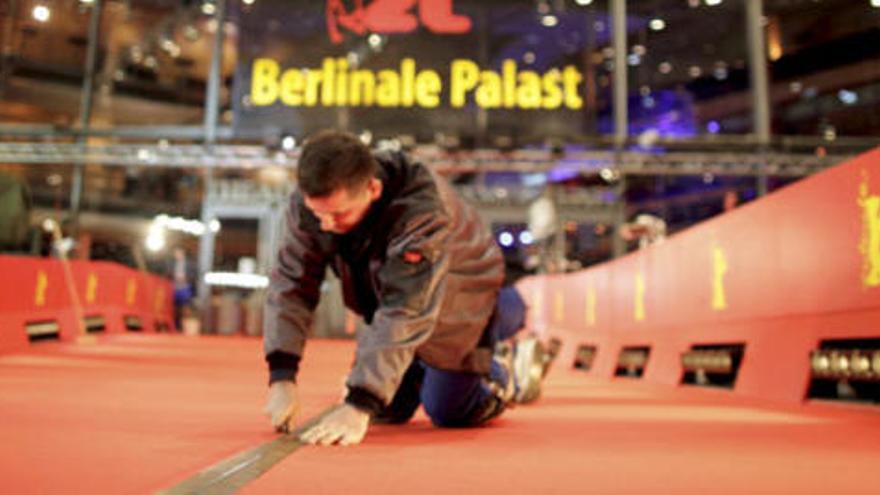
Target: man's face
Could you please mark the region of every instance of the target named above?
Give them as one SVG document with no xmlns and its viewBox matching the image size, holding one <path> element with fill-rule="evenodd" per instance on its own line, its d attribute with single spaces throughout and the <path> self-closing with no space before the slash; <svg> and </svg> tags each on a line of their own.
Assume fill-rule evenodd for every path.
<svg viewBox="0 0 880 495">
<path fill-rule="evenodd" d="M 304 196 L 304 204 L 319 220 L 321 230 L 337 234 L 344 234 L 350 231 L 363 219 L 372 203 L 381 196 L 382 184 L 378 179 L 373 178 L 364 186 L 353 188 L 343 188 L 335 190 L 329 195 L 322 197 Z"/>
</svg>

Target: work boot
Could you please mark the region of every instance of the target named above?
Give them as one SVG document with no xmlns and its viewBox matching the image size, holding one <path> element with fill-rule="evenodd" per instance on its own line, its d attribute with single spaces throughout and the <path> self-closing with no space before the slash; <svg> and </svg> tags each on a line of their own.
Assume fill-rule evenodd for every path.
<svg viewBox="0 0 880 495">
<path fill-rule="evenodd" d="M 545 371 L 545 367 L 550 362 L 546 358 L 547 353 L 544 344 L 539 341 L 537 337 L 530 336 L 516 341 L 513 356 L 513 374 L 515 389 L 513 400 L 518 403 L 527 403 L 535 401 L 541 394 L 541 384 Z"/>
</svg>

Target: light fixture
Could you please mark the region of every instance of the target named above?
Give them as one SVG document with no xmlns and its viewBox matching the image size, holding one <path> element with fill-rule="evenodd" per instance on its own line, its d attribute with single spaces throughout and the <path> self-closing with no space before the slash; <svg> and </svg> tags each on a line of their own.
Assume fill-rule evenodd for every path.
<svg viewBox="0 0 880 495">
<path fill-rule="evenodd" d="M 593 2 L 593 0 L 575 0 L 576 3 L 581 6 L 588 6 L 592 4 Z M 872 0 L 875 1 L 879 1 L 877 0 Z"/>
<path fill-rule="evenodd" d="M 521 244 L 526 245 L 530 245 L 534 242 L 534 238 L 531 232 L 527 230 L 523 230 L 519 235 L 519 240 Z"/>
<path fill-rule="evenodd" d="M 269 281 L 267 276 L 246 273 L 228 272 L 207 272 L 204 277 L 205 283 L 210 286 L 218 286 L 251 289 L 259 289 L 268 287 Z"/>
<path fill-rule="evenodd" d="M 666 23 L 663 19 L 659 18 L 654 18 L 649 22 L 649 26 L 651 30 L 656 31 L 663 31 L 666 27 Z"/>
<path fill-rule="evenodd" d="M 721 4 L 722 2 L 722 0 L 705 0 L 706 5 L 709 6 L 716 6 Z"/>
<path fill-rule="evenodd" d="M 870 3 L 872 7 L 876 8 L 880 8 L 880 0 L 870 0 Z"/>
<path fill-rule="evenodd" d="M 838 97 L 840 101 L 846 105 L 855 105 L 858 101 L 858 95 L 856 92 L 845 89 L 841 89 L 838 93 Z"/>
<path fill-rule="evenodd" d="M 296 147 L 297 142 L 295 137 L 291 135 L 285 135 L 281 140 L 281 148 L 285 151 L 293 151 Z"/>
<path fill-rule="evenodd" d="M 536 61 L 536 56 L 534 52 L 528 51 L 523 56 L 523 61 L 527 64 L 532 64 Z"/>
<path fill-rule="evenodd" d="M 43 23 L 48 22 L 51 16 L 51 10 L 47 6 L 43 5 L 36 5 L 32 11 L 32 15 L 35 20 Z"/>
<path fill-rule="evenodd" d="M 374 33 L 369 35 L 367 41 L 371 48 L 376 49 L 380 48 L 382 43 L 382 37 L 379 35 Z"/>
<path fill-rule="evenodd" d="M 550 14 L 542 16 L 541 21 L 542 25 L 546 27 L 555 27 L 558 23 L 558 19 L 555 15 Z"/>
<path fill-rule="evenodd" d="M 254 4 L 256 0 L 242 0 L 242 3 L 246 5 L 252 5 Z"/>
<path fill-rule="evenodd" d="M 511 247 L 514 242 L 514 236 L 509 232 L 505 231 L 500 233 L 498 238 L 500 244 L 504 247 Z"/>
<path fill-rule="evenodd" d="M 201 10 L 204 15 L 213 15 L 216 11 L 216 6 L 211 2 L 207 2 L 207 1 L 201 4 Z"/>
<path fill-rule="evenodd" d="M 663 74 L 669 74 L 672 70 L 672 65 L 668 62 L 661 62 L 658 67 L 658 71 Z"/>
</svg>

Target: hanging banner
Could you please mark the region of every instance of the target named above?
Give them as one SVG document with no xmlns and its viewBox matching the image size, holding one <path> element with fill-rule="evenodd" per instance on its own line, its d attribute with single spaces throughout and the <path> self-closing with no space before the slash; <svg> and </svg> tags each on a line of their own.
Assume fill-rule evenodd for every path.
<svg viewBox="0 0 880 495">
<path fill-rule="evenodd" d="M 408 134 L 422 141 L 432 141 L 437 133 L 474 138 L 497 136 L 524 138 L 564 137 L 582 135 L 586 124 L 587 47 L 602 41 L 595 31 L 588 30 L 589 16 L 584 8 L 541 12 L 533 0 L 491 1 L 437 0 L 309 1 L 261 0 L 250 5 L 239 4 L 240 47 L 233 95 L 234 123 L 238 135 L 304 135 L 325 127 L 345 128 L 355 132 L 368 130 L 377 137 Z"/>
</svg>

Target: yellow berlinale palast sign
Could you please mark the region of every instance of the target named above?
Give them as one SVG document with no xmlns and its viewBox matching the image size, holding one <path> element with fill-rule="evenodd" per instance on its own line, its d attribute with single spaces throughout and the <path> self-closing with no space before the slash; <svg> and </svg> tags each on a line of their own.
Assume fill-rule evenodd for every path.
<svg viewBox="0 0 880 495">
<path fill-rule="evenodd" d="M 862 236 L 859 248 L 863 258 L 862 283 L 865 288 L 872 288 L 880 286 L 880 195 L 871 195 L 869 188 L 869 178 L 867 170 L 862 171 L 863 179 L 859 188 L 858 203 L 862 211 Z"/>
<path fill-rule="evenodd" d="M 35 306 L 40 307 L 45 306 L 46 302 L 46 291 L 48 288 L 48 277 L 45 271 L 39 270 L 37 274 L 37 278 L 36 285 L 34 301 L 35 301 Z"/>
<path fill-rule="evenodd" d="M 644 276 L 641 272 L 636 274 L 635 283 L 635 295 L 634 318 L 637 321 L 644 321 L 646 316 L 645 305 L 645 296 L 646 288 Z"/>
<path fill-rule="evenodd" d="M 500 71 L 481 68 L 476 62 L 466 59 L 454 59 L 449 66 L 449 82 L 445 84 L 439 73 L 432 69 L 419 69 L 414 58 L 403 58 L 398 68 L 377 70 L 353 69 L 346 58 L 325 57 L 320 67 L 310 68 L 295 67 L 283 69 L 278 61 L 270 58 L 258 58 L 253 61 L 249 94 L 250 104 L 257 107 L 268 106 L 278 103 L 291 107 L 328 107 L 437 108 L 444 99 L 452 108 L 462 108 L 471 100 L 480 108 L 491 109 L 553 110 L 558 109 L 580 110 L 584 103 L 579 91 L 584 76 L 575 66 L 569 65 L 561 69 L 555 68 L 542 73 L 530 70 L 521 70 L 513 59 L 503 60 Z"/>
<path fill-rule="evenodd" d="M 713 287 L 712 308 L 717 311 L 722 311 L 727 309 L 726 289 L 724 283 L 725 276 L 728 270 L 728 266 L 726 256 L 723 250 L 719 246 L 714 246 L 712 250 L 713 254 Z"/>
<path fill-rule="evenodd" d="M 96 300 L 98 284 L 98 279 L 94 273 L 89 273 L 87 280 L 86 289 L 86 294 L 85 299 L 88 304 L 94 303 Z"/>
</svg>

